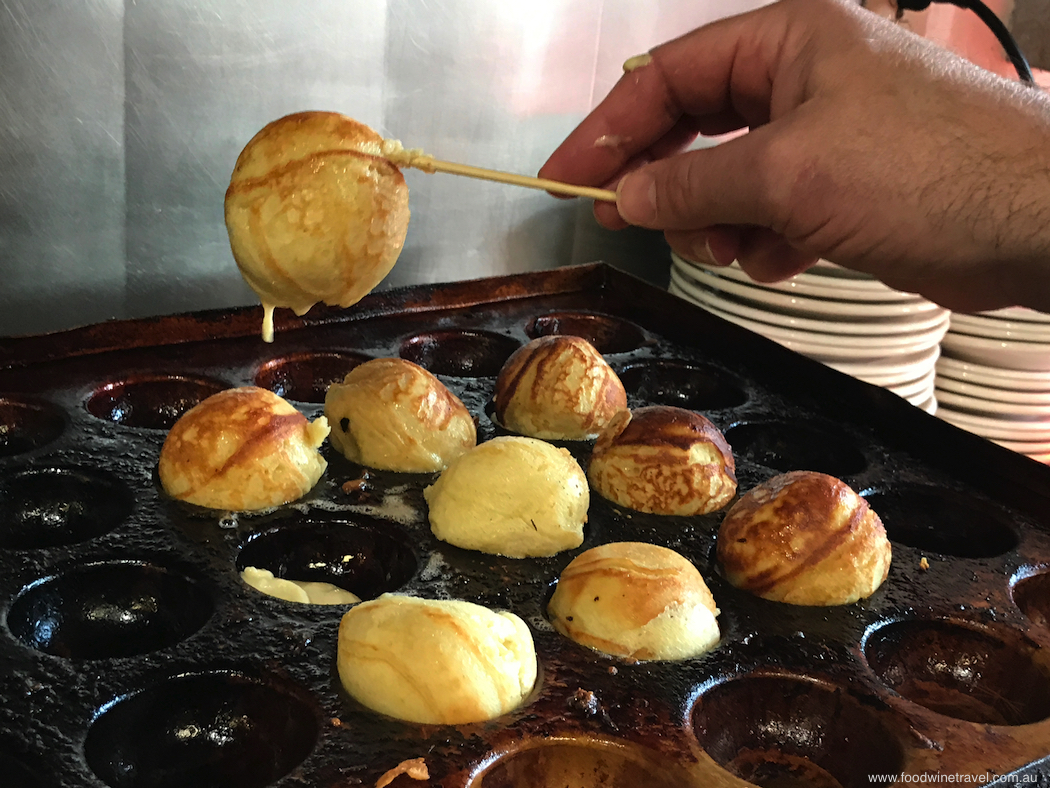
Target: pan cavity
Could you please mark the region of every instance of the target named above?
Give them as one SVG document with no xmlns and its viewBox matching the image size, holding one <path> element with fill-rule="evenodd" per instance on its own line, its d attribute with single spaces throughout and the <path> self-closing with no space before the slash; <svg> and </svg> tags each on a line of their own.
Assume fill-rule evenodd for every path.
<svg viewBox="0 0 1050 788">
<path fill-rule="evenodd" d="M 1021 576 L 1015 581 L 1011 589 L 1011 593 L 1013 601 L 1026 617 L 1034 624 L 1045 629 L 1050 627 L 1050 571 L 1044 570 L 1037 573 Z"/>
<path fill-rule="evenodd" d="M 693 365 L 675 361 L 648 361 L 628 366 L 618 373 L 629 395 L 645 405 L 659 405 L 683 408 L 701 412 L 736 407 L 747 402 L 747 396 L 741 385 L 725 373 L 714 367 L 703 365 Z"/>
<path fill-rule="evenodd" d="M 1019 537 L 1012 526 L 1007 512 L 976 496 L 964 492 L 927 485 L 908 485 L 897 488 L 871 491 L 864 494 L 870 506 L 879 516 L 891 541 L 920 550 L 961 558 L 989 558 L 1002 555 L 1017 547 Z"/>
<path fill-rule="evenodd" d="M 631 742 L 583 736 L 555 736 L 540 740 L 530 740 L 525 745 L 498 757 L 478 772 L 468 784 L 466 788 L 535 788 L 539 786 L 571 786 L 575 788 L 635 788 L 640 785 L 649 788 L 698 788 L 708 785 L 698 767 L 674 762 L 666 754 Z"/>
<path fill-rule="evenodd" d="M 726 431 L 725 436 L 737 457 L 743 457 L 755 463 L 783 472 L 799 470 L 815 471 L 837 477 L 855 475 L 866 469 L 867 461 L 863 453 L 845 436 L 815 424 L 802 422 L 792 423 L 771 421 L 738 424 Z"/>
<path fill-rule="evenodd" d="M 884 684 L 906 699 L 942 715 L 975 723 L 1012 726 L 1033 723 L 1050 717 L 1050 670 L 1047 657 L 1019 633 L 1005 628 L 986 630 L 947 621 L 909 620 L 887 623 L 869 632 L 863 643 L 864 655 L 870 667 Z"/>
<path fill-rule="evenodd" d="M 348 372 L 371 358 L 362 354 L 347 352 L 304 352 L 270 360 L 260 367 L 254 378 L 255 385 L 267 389 L 284 398 L 300 402 L 317 404 L 324 403 L 328 387 L 333 383 L 342 382 Z"/>
<path fill-rule="evenodd" d="M 496 376 L 506 361 L 520 345 L 518 341 L 506 335 L 482 330 L 443 330 L 423 333 L 405 339 L 401 344 L 399 353 L 401 358 L 413 362 L 434 374 L 462 377 L 489 377 Z"/>
<path fill-rule="evenodd" d="M 638 349 L 646 343 L 646 336 L 643 330 L 633 323 L 607 315 L 601 314 L 577 312 L 555 312 L 533 318 L 526 326 L 525 333 L 532 339 L 553 335 L 568 335 L 582 337 L 603 354 L 625 353 Z"/>
<path fill-rule="evenodd" d="M 300 689 L 274 677 L 260 677 L 226 671 L 181 675 L 126 696 L 105 707 L 88 731 L 84 752 L 89 766 L 102 781 L 114 788 L 149 786 L 153 788 L 184 788 L 188 786 L 223 786 L 227 788 L 262 788 L 289 773 L 311 753 L 319 735 L 319 711 Z"/>
<path fill-rule="evenodd" d="M 155 651 L 177 644 L 199 630 L 210 618 L 213 610 L 212 599 L 197 582 L 183 575 L 149 563 L 122 561 L 91 564 L 35 582 L 22 591 L 13 603 L 8 614 L 8 625 L 13 634 L 27 646 L 52 655 L 78 660 L 130 656 Z"/>
<path fill-rule="evenodd" d="M 368 525 L 344 521 L 311 522 L 307 521 L 280 526 L 251 536 L 241 549 L 236 562 L 237 572 L 243 572 L 248 566 L 270 571 L 275 577 L 293 581 L 330 583 L 365 600 L 398 590 L 416 574 L 417 561 L 408 536 L 392 523 L 387 522 Z"/>
<path fill-rule="evenodd" d="M 134 504 L 133 495 L 124 483 L 108 473 L 82 468 L 35 468 L 20 472 L 8 480 L 0 489 L 0 547 L 18 549 L 37 549 L 79 543 L 107 533 L 117 527 L 131 514 Z"/>
<path fill-rule="evenodd" d="M 899 732 L 907 728 L 889 710 L 881 710 L 837 685 L 798 676 L 753 674 L 718 683 L 703 693 L 692 710 L 692 726 L 700 744 L 716 763 L 737 777 L 763 787 L 857 788 L 869 785 L 869 775 L 898 775 L 905 761 Z"/>
<path fill-rule="evenodd" d="M 208 397 L 229 388 L 228 384 L 215 380 L 174 375 L 156 376 L 141 376 L 109 383 L 96 390 L 87 401 L 86 408 L 94 417 L 116 423 L 122 426 L 169 431 L 184 413 Z"/>
<path fill-rule="evenodd" d="M 66 421 L 63 411 L 49 403 L 3 397 L 0 401 L 0 457 L 6 457 L 28 452 L 46 445 L 59 437 L 64 430 Z"/>
</svg>

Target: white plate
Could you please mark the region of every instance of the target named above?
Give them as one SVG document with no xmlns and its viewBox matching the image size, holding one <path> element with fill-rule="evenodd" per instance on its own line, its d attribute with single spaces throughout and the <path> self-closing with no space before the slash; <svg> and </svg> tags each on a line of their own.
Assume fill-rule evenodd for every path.
<svg viewBox="0 0 1050 788">
<path fill-rule="evenodd" d="M 925 349 L 937 345 L 943 335 L 945 326 L 935 326 L 920 332 L 897 335 L 869 336 L 813 332 L 780 326 L 744 317 L 729 311 L 722 309 L 720 305 L 709 303 L 699 303 L 705 308 L 714 313 L 769 336 L 819 347 L 834 348 L 850 348 L 856 351 L 855 356 L 864 357 L 893 351 L 912 352 Z"/>
<path fill-rule="evenodd" d="M 936 386 L 940 390 L 955 393 L 981 399 L 1025 405 L 1042 405 L 1050 407 L 1050 391 L 1022 391 L 1006 388 L 987 386 L 963 381 L 938 373 Z"/>
<path fill-rule="evenodd" d="M 935 396 L 931 396 L 929 399 L 917 406 L 919 407 L 927 413 L 931 415 L 936 415 L 939 409 L 939 404 Z"/>
<path fill-rule="evenodd" d="M 712 291 L 725 294 L 750 306 L 772 309 L 781 313 L 803 317 L 860 321 L 879 321 L 904 320 L 912 316 L 946 312 L 943 308 L 931 302 L 920 299 L 887 303 L 842 301 L 837 299 L 817 298 L 793 292 L 773 290 L 734 281 L 709 272 L 678 266 L 677 271 L 685 279 Z"/>
<path fill-rule="evenodd" d="M 881 385 L 893 385 L 912 380 L 934 368 L 940 353 L 939 344 L 918 352 L 880 358 L 869 358 L 852 361 L 836 361 L 828 364 L 841 372 Z"/>
<path fill-rule="evenodd" d="M 1016 370 L 1037 371 L 1050 371 L 1050 344 L 997 340 L 971 336 L 950 332 L 945 335 L 941 345 L 945 352 L 955 357 L 989 366 Z"/>
<path fill-rule="evenodd" d="M 864 373 L 855 374 L 847 373 L 866 382 L 896 391 L 903 386 L 911 386 L 917 383 L 914 379 L 915 371 L 909 371 L 906 375 L 894 376 L 883 376 Z M 837 367 L 836 362 L 828 365 L 830 366 Z"/>
<path fill-rule="evenodd" d="M 947 327 L 950 314 L 944 309 L 931 314 L 921 314 L 908 317 L 906 321 L 881 322 L 856 322 L 841 320 L 819 320 L 796 317 L 749 306 L 691 282 L 672 269 L 671 278 L 691 299 L 705 306 L 710 306 L 746 319 L 803 332 L 825 335 L 848 335 L 867 338 L 891 337 L 914 334 Z"/>
<path fill-rule="evenodd" d="M 820 335 L 807 332 L 801 332 L 760 323 L 739 317 L 710 306 L 703 306 L 710 312 L 762 335 L 798 352 L 820 361 L 853 361 L 874 356 L 883 357 L 894 353 L 908 354 L 938 346 L 944 328 L 919 335 L 887 338 L 855 337 L 840 335 Z"/>
<path fill-rule="evenodd" d="M 908 398 L 922 394 L 924 400 L 934 393 L 935 385 L 934 371 L 932 369 L 929 373 L 915 380 L 900 384 L 895 385 L 875 384 L 881 385 L 901 397 Z M 867 382 L 875 382 L 868 380 Z"/>
<path fill-rule="evenodd" d="M 815 335 L 804 332 L 795 332 L 743 319 L 713 307 L 700 305 L 709 312 L 777 342 L 787 348 L 828 364 L 855 363 L 859 360 L 874 359 L 881 363 L 893 357 L 910 358 L 933 351 L 939 351 L 938 344 L 943 330 L 924 334 L 896 347 L 881 347 L 859 348 L 841 343 L 846 339 L 857 339 L 831 336 L 834 341 L 830 344 L 811 341 Z M 696 304 L 671 281 L 668 292 Z"/>
<path fill-rule="evenodd" d="M 808 270 L 817 275 L 821 275 L 840 278 L 845 278 L 857 280 L 868 280 L 875 281 L 872 275 L 846 268 L 826 260 L 820 259 Z"/>
<path fill-rule="evenodd" d="M 783 281 L 772 283 L 757 283 L 736 264 L 725 267 L 690 262 L 672 253 L 672 262 L 679 262 L 679 268 L 690 267 L 752 286 L 783 292 L 791 292 L 814 297 L 854 301 L 890 302 L 907 301 L 915 302 L 926 300 L 916 294 L 897 291 L 874 279 L 854 279 L 823 276 L 812 273 L 802 273 Z"/>
<path fill-rule="evenodd" d="M 935 396 L 934 391 L 932 386 L 931 386 L 907 396 L 897 394 L 900 396 L 911 404 L 918 406 L 922 406 Z"/>
<path fill-rule="evenodd" d="M 1027 405 L 982 399 L 938 389 L 937 396 L 941 403 L 956 410 L 1012 421 L 1043 423 L 1050 427 L 1050 408 L 1045 405 Z"/>
<path fill-rule="evenodd" d="M 1050 424 L 1019 422 L 975 415 L 958 411 L 941 403 L 937 414 L 939 418 L 974 433 L 990 439 L 1021 441 L 1037 441 L 1050 440 Z"/>
<path fill-rule="evenodd" d="M 1034 323 L 1050 323 L 1050 314 L 1040 312 L 1024 307 L 1008 307 L 1006 308 L 978 313 L 985 316 L 1002 319 L 1011 320 L 1022 321 Z"/>
<path fill-rule="evenodd" d="M 994 442 L 1013 451 L 1026 455 L 1047 453 L 1050 452 L 1050 441 L 1012 441 L 997 439 Z"/>
<path fill-rule="evenodd" d="M 949 356 L 943 353 L 937 363 L 938 373 L 942 376 L 986 386 L 1028 391 L 1050 391 L 1050 371 L 1014 370 L 991 366 Z"/>
<path fill-rule="evenodd" d="M 950 330 L 958 333 L 988 338 L 1029 342 L 1050 343 L 1050 324 L 1026 323 L 1015 321 L 1001 320 L 974 315 L 965 315 L 953 313 L 950 324 Z"/>
</svg>

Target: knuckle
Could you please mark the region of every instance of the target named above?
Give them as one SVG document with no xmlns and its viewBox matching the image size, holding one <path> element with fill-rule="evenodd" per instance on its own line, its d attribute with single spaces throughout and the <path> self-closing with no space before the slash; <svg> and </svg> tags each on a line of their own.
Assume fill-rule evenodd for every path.
<svg viewBox="0 0 1050 788">
<path fill-rule="evenodd" d="M 808 157 L 804 143 L 793 134 L 782 134 L 769 135 L 760 145 L 755 146 L 752 175 L 755 181 L 753 196 L 757 203 L 757 212 L 766 218 L 765 224 L 775 232 L 786 234 L 799 207 L 806 205 L 812 196 L 813 183 L 812 174 L 812 165 L 807 163 Z"/>
<path fill-rule="evenodd" d="M 655 211 L 660 227 L 667 229 L 689 229 L 704 226 L 705 207 L 701 197 L 704 179 L 697 157 L 682 155 L 672 166 L 663 167 L 663 176 L 657 180 L 657 187 L 655 191 Z"/>
</svg>

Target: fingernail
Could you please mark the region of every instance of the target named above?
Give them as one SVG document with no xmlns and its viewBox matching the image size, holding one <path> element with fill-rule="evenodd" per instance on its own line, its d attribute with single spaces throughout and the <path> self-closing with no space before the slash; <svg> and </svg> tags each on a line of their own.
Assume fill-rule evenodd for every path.
<svg viewBox="0 0 1050 788">
<path fill-rule="evenodd" d="M 634 56 L 629 58 L 622 66 L 624 73 L 629 73 L 639 68 L 649 65 L 652 61 L 652 56 L 648 53 Z"/>
<path fill-rule="evenodd" d="M 711 264 L 718 265 L 722 265 L 715 256 L 710 243 L 709 239 L 705 239 L 704 244 L 704 250 L 707 260 L 709 260 Z"/>
<path fill-rule="evenodd" d="M 656 187 L 655 180 L 643 170 L 626 175 L 619 183 L 617 187 L 617 208 L 622 218 L 628 223 L 643 226 L 651 226 L 656 217 Z"/>
<path fill-rule="evenodd" d="M 739 250 L 739 236 L 724 229 L 713 235 L 709 234 L 705 239 L 706 250 L 713 265 L 724 267 L 731 265 L 736 260 Z M 712 237 L 716 239 L 712 245 Z"/>
<path fill-rule="evenodd" d="M 708 266 L 717 266 L 718 262 L 715 258 L 715 254 L 711 250 L 711 242 L 704 238 L 702 243 L 696 242 L 689 250 L 692 254 L 695 262 Z"/>
</svg>

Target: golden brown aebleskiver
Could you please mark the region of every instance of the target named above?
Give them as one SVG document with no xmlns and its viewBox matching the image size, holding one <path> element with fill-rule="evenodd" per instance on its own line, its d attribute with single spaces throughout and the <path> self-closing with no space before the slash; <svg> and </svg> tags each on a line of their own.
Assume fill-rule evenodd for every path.
<svg viewBox="0 0 1050 788">
<path fill-rule="evenodd" d="M 550 621 L 557 631 L 582 645 L 611 655 L 642 660 L 680 660 L 697 656 L 713 648 L 720 638 L 715 601 L 697 568 L 682 555 L 666 547 L 640 542 L 621 542 L 604 544 L 581 553 L 563 571 L 548 606 Z"/>
<path fill-rule="evenodd" d="M 567 335 L 552 335 L 537 338 L 524 345 L 508 358 L 498 375 L 493 396 L 494 415 L 497 422 L 506 429 L 526 436 L 548 440 L 581 440 L 594 438 L 617 412 L 627 409 L 626 393 L 622 382 L 601 354 L 584 338 Z"/>
<path fill-rule="evenodd" d="M 892 551 L 882 523 L 865 499 L 836 477 L 809 471 L 795 471 L 773 477 L 747 492 L 729 509 L 721 525 L 717 541 L 717 557 L 728 582 L 765 599 L 800 605 L 846 605 L 871 595 L 887 579 Z"/>
<path fill-rule="evenodd" d="M 331 112 L 300 112 L 270 122 L 251 139 L 238 157 L 225 198 L 225 219 L 233 256 L 248 285 L 259 295 L 264 307 L 263 339 L 273 341 L 273 307 L 288 307 L 302 315 L 318 302 L 345 307 L 354 304 L 375 287 L 393 267 L 403 247 L 409 221 L 408 190 L 400 170 L 382 154 L 384 139 L 370 128 L 346 116 Z"/>
<path fill-rule="evenodd" d="M 591 455 L 588 471 L 589 482 L 600 495 L 622 506 L 649 513 L 691 516 L 715 511 L 726 505 L 736 493 L 735 461 L 730 446 L 715 425 L 702 415 L 693 411 L 669 406 L 648 406 L 618 413 L 598 437 Z"/>
<path fill-rule="evenodd" d="M 330 385 L 325 400 L 325 414 L 333 428 L 329 440 L 338 451 L 352 461 L 369 467 L 391 471 L 424 473 L 443 470 L 451 462 L 476 445 L 476 429 L 473 418 L 462 402 L 434 374 L 411 362 L 398 358 L 380 358 L 363 363 L 347 374 L 342 382 Z"/>
<path fill-rule="evenodd" d="M 158 471 L 163 488 L 174 498 L 210 508 L 237 511 L 265 509 L 295 500 L 306 494 L 317 482 L 328 465 L 318 450 L 329 431 L 326 419 L 321 417 L 311 423 L 289 403 L 274 393 L 258 387 L 244 387 L 225 390 L 209 397 L 184 414 L 171 429 L 161 450 Z"/>
</svg>

